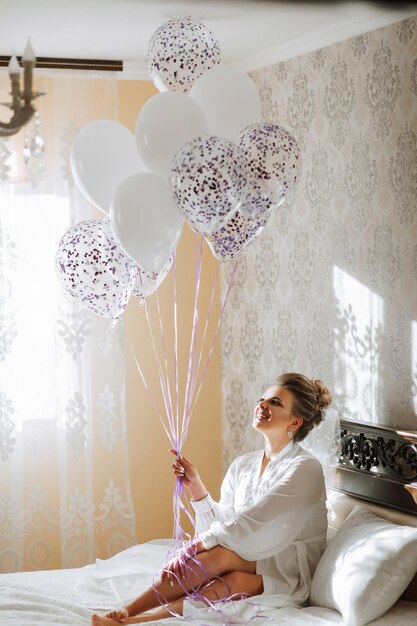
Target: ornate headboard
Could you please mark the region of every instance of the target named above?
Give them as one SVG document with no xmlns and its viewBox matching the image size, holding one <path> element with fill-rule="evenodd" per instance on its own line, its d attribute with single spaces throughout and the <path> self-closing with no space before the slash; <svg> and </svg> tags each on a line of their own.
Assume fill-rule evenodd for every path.
<svg viewBox="0 0 417 626">
<path fill-rule="evenodd" d="M 417 431 L 405 431 L 368 423 L 341 420 L 341 455 L 336 477 L 335 489 L 359 498 L 413 514 L 417 516 L 417 506 L 403 485 L 417 480 Z"/>
</svg>

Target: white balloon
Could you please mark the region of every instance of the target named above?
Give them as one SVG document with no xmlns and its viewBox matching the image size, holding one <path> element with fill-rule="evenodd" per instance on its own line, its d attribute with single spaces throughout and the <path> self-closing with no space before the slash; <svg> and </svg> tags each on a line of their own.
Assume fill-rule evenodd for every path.
<svg viewBox="0 0 417 626">
<path fill-rule="evenodd" d="M 113 231 L 123 250 L 143 269 L 156 274 L 160 272 L 175 250 L 181 235 L 184 221 L 178 210 L 172 197 L 168 183 L 165 179 L 155 173 L 140 173 L 129 177 L 118 188 L 113 198 L 109 213 Z"/>
<path fill-rule="evenodd" d="M 165 279 L 169 272 L 173 262 L 173 257 L 170 257 L 166 264 L 164 265 L 159 273 L 153 272 L 148 272 L 136 265 L 138 275 L 134 287 L 132 291 L 132 295 L 141 298 L 147 297 L 156 291 Z"/>
<path fill-rule="evenodd" d="M 138 153 L 134 136 L 128 129 L 118 122 L 103 119 L 92 122 L 84 126 L 78 133 L 73 142 L 70 158 L 71 168 L 76 185 L 87 200 L 107 214 L 115 191 L 126 178 L 135 173 L 142 171 L 144 168 Z"/>
<path fill-rule="evenodd" d="M 163 175 L 168 176 L 171 170 L 173 157 L 183 144 L 195 137 L 206 134 L 207 126 L 205 118 L 199 106 L 188 96 L 178 92 L 168 91 L 154 96 L 145 104 L 139 113 L 136 124 L 136 141 L 138 150 L 143 162 L 149 171 Z"/>
<path fill-rule="evenodd" d="M 195 81 L 189 93 L 190 97 L 199 105 L 207 121 L 208 133 L 233 140 L 241 130 L 250 124 L 261 121 L 261 103 L 259 94 L 255 85 L 248 75 L 236 69 L 226 65 L 219 65 L 205 72 Z"/>
</svg>

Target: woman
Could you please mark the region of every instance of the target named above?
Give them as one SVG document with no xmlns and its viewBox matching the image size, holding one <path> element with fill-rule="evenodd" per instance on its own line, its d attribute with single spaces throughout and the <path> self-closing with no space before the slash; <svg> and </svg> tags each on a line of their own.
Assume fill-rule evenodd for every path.
<svg viewBox="0 0 417 626">
<path fill-rule="evenodd" d="M 229 468 L 222 485 L 220 503 L 215 502 L 208 493 L 194 465 L 183 457 L 177 457 L 172 466 L 175 476 L 179 476 L 189 491 L 196 514 L 197 535 L 180 556 L 166 564 L 159 582 L 123 609 L 111 611 L 104 617 L 92 616 L 92 626 L 113 625 L 117 622 L 130 624 L 156 620 L 182 614 L 186 592 L 197 589 L 200 598 L 209 603 L 226 597 L 241 598 L 255 595 L 260 606 L 297 606 L 307 602 L 312 574 L 324 550 L 327 525 L 326 496 L 322 467 L 317 459 L 298 445 L 323 418 L 322 410 L 331 403 L 331 395 L 321 381 L 310 379 L 300 374 L 288 373 L 280 376 L 275 384 L 268 389 L 255 407 L 252 426 L 264 436 L 264 449 L 238 457 Z M 158 612 L 146 613 L 160 605 L 161 598 L 164 605 Z"/>
</svg>

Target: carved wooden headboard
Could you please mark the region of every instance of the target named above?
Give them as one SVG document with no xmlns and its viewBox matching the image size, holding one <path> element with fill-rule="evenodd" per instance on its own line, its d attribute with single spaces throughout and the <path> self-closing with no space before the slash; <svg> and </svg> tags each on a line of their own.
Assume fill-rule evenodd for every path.
<svg viewBox="0 0 417 626">
<path fill-rule="evenodd" d="M 410 495 L 403 487 L 403 485 L 417 480 L 417 431 L 406 431 L 369 423 L 341 420 L 341 455 L 334 488 L 355 497 L 417 515 L 417 507 Z"/>
</svg>

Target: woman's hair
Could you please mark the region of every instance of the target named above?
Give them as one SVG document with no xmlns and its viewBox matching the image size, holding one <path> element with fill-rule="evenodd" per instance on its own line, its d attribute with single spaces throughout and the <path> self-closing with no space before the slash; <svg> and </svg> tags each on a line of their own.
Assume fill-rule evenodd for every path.
<svg viewBox="0 0 417 626">
<path fill-rule="evenodd" d="M 297 417 L 301 418 L 303 422 L 294 435 L 294 441 L 302 441 L 313 428 L 323 420 L 322 409 L 330 405 L 332 398 L 331 394 L 327 387 L 318 379 L 311 379 L 301 374 L 295 373 L 284 373 L 279 376 L 276 382 L 280 386 L 290 391 L 293 396 L 293 400 L 292 413 Z"/>
</svg>

